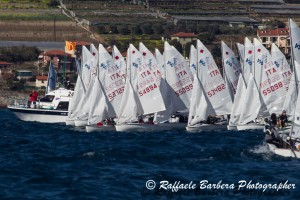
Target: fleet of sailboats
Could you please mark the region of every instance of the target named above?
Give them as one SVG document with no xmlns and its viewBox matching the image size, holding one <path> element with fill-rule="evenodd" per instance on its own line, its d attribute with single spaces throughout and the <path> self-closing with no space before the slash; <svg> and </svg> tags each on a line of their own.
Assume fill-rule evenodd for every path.
<svg viewBox="0 0 300 200">
<path fill-rule="evenodd" d="M 184 129 L 188 131 L 219 130 L 225 129 L 234 130 L 265 129 L 266 141 L 271 151 L 282 156 L 300 157 L 300 101 L 298 84 L 300 79 L 300 28 L 289 18 L 291 46 L 291 64 L 277 46 L 273 44 L 270 52 L 256 37 L 252 41 L 246 37 L 243 44 L 237 44 L 238 59 L 232 49 L 225 42 L 221 41 L 222 61 L 223 72 L 218 67 L 210 51 L 201 41 L 197 40 L 196 46 L 191 45 L 190 49 L 189 64 L 177 49 L 167 42 L 164 43 L 164 50 L 162 54 L 157 48 L 153 53 L 141 42 L 138 48 L 130 44 L 125 59 L 117 48 L 113 46 L 112 55 L 100 44 L 97 49 L 92 43 L 89 50 L 83 45 L 81 61 L 78 65 L 78 76 L 73 96 L 69 101 L 68 112 L 65 113 L 66 124 L 81 127 L 85 127 L 87 132 L 112 130 L 121 131 L 151 131 L 177 129 Z M 270 125 L 268 119 L 270 115 L 280 115 L 284 109 L 292 123 L 284 128 Z M 49 78 L 55 76 L 55 72 L 49 69 Z M 53 85 L 48 85 L 49 92 L 53 91 Z"/>
</svg>

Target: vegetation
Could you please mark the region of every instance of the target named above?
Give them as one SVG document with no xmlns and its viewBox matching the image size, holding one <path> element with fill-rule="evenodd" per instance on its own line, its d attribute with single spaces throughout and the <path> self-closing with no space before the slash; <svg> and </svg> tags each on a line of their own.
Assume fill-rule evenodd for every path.
<svg viewBox="0 0 300 200">
<path fill-rule="evenodd" d="M 18 4 L 20 5 L 24 4 L 22 5 L 26 6 L 26 4 L 38 4 L 40 6 L 52 7 L 56 7 L 59 3 L 58 0 L 0 0 L 0 3 Z"/>
<path fill-rule="evenodd" d="M 33 13 L 0 13 L 0 20 L 14 20 L 31 21 L 43 21 L 41 20 L 48 21 L 53 21 L 53 19 L 56 19 L 58 21 L 64 21 L 68 19 L 66 16 L 62 15 L 51 14 Z"/>
<path fill-rule="evenodd" d="M 22 63 L 26 61 L 35 61 L 38 57 L 40 53 L 40 52 L 37 47 L 19 46 L 14 46 L 12 47 L 0 47 L 0 60 L 10 62 L 18 63 Z"/>
</svg>

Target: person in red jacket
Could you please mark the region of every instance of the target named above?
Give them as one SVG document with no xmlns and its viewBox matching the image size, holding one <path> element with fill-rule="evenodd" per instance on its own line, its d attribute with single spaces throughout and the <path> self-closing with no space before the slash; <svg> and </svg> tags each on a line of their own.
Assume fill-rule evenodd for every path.
<svg viewBox="0 0 300 200">
<path fill-rule="evenodd" d="M 26 106 L 30 107 L 32 103 L 33 102 L 37 101 L 38 94 L 34 89 L 31 94 L 29 96 L 28 105 Z"/>
<path fill-rule="evenodd" d="M 32 93 L 31 93 L 34 101 L 37 101 L 38 95 L 38 93 L 34 90 L 33 89 Z"/>
</svg>

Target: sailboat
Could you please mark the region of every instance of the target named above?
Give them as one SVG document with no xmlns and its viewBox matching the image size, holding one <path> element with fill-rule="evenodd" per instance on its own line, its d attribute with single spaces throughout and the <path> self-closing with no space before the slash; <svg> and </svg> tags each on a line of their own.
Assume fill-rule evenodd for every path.
<svg viewBox="0 0 300 200">
<path fill-rule="evenodd" d="M 120 76 L 120 71 L 121 67 L 117 68 L 114 64 L 112 56 L 106 51 L 102 44 L 99 44 L 98 61 L 98 66 L 95 79 L 92 90 L 89 110 L 88 122 L 86 127 L 86 131 L 89 132 L 110 131 L 115 130 L 114 123 L 114 119 L 116 116 L 116 111 L 111 102 L 118 100 L 117 96 L 121 96 L 123 92 L 123 83 L 122 76 Z M 113 55 L 120 54 L 118 50 L 114 47 Z M 117 56 L 118 60 L 120 55 Z"/>
<path fill-rule="evenodd" d="M 270 128 L 266 130 L 266 137 L 265 139 L 270 151 L 278 155 L 286 157 L 291 157 L 300 158 L 300 99 L 298 83 L 299 79 L 300 59 L 300 52 L 298 48 L 298 45 L 300 41 L 300 29 L 295 22 L 291 19 L 289 19 L 290 34 L 291 42 L 291 50 L 293 69 L 293 75 L 290 82 L 287 97 L 285 102 L 284 109 L 288 109 L 286 114 L 293 112 L 290 118 L 293 123 L 291 129 L 288 133 L 279 129 L 274 128 Z"/>
<path fill-rule="evenodd" d="M 275 127 L 268 127 L 265 131 L 265 140 L 271 152 L 272 152 L 278 155 L 286 157 L 291 157 L 300 158 L 300 102 L 299 87 L 297 93 L 298 93 L 295 107 L 293 116 L 293 124 L 291 128 L 286 129 L 282 130 Z M 296 61 L 295 62 L 295 68 L 299 68 L 300 64 Z"/>
<path fill-rule="evenodd" d="M 247 88 L 247 94 L 251 96 L 246 96 L 246 101 L 252 101 L 244 103 L 244 109 L 242 109 L 242 117 L 239 121 L 238 130 L 255 129 L 264 129 L 265 124 L 264 121 L 264 117 L 270 116 L 270 113 L 274 113 L 277 114 L 281 113 L 286 94 L 286 88 L 284 85 L 284 81 L 280 70 L 277 66 L 273 61 L 274 60 L 268 50 L 256 39 L 254 39 L 254 52 L 255 58 L 253 75 L 253 79 L 251 84 L 251 88 Z M 252 111 L 247 108 L 248 105 L 252 108 L 257 107 Z M 248 92 L 248 90 L 258 90 L 256 91 L 252 91 Z"/>
<path fill-rule="evenodd" d="M 80 110 L 85 103 L 85 97 L 88 87 L 90 83 L 92 74 L 92 70 L 96 65 L 96 61 L 94 56 L 84 45 L 82 48 L 82 54 L 81 67 L 78 66 L 78 75 L 74 91 L 74 95 L 70 103 L 68 110 L 68 117 L 66 120 L 66 125 L 75 125 L 75 121 L 81 112 Z"/>
<path fill-rule="evenodd" d="M 86 87 L 86 91 L 83 98 L 82 98 L 80 102 L 77 106 L 78 108 L 78 112 L 76 116 L 75 123 L 74 123 L 76 127 L 82 127 L 86 126 L 88 122 L 89 110 L 91 102 L 92 91 L 95 80 L 97 75 L 98 65 L 98 51 L 96 47 L 92 44 L 90 46 L 90 52 L 86 51 L 87 59 L 88 57 L 88 62 L 90 62 L 90 74 L 86 74 L 90 77 L 82 80 L 86 80 L 88 81 L 84 84 L 88 87 Z M 84 63 L 84 68 L 86 65 L 86 63 Z"/>
<path fill-rule="evenodd" d="M 158 64 L 154 64 L 156 61 L 154 57 L 147 54 L 151 54 L 151 52 L 140 42 L 140 51 L 138 50 L 131 44 L 130 45 L 127 52 L 127 66 L 125 87 L 120 106 L 117 123 L 115 126 L 117 131 L 127 132 L 134 131 L 149 131 L 162 130 L 162 127 L 155 125 L 151 119 L 144 123 L 144 116 L 149 115 L 165 110 L 165 107 L 162 96 L 159 89 L 160 81 L 159 69 L 157 65 Z"/>
<path fill-rule="evenodd" d="M 184 130 L 187 124 L 186 116 L 190 105 L 190 100 L 192 92 L 193 76 L 191 75 L 192 73 L 183 56 L 179 53 L 177 49 L 172 46 L 167 42 L 165 42 L 164 47 L 164 64 L 160 87 L 160 91 L 163 97 L 163 100 L 166 107 L 165 111 L 159 112 L 155 114 L 154 118 L 154 122 L 158 125 L 166 128 L 180 130 Z"/>
<path fill-rule="evenodd" d="M 198 131 L 207 130 L 226 129 L 227 125 L 227 120 L 220 115 L 224 115 L 230 114 L 232 103 L 231 96 L 226 88 L 224 79 L 222 77 L 220 72 L 209 51 L 203 44 L 200 40 L 197 40 L 197 69 L 198 73 L 194 73 L 194 77 L 193 90 L 191 104 L 189 111 L 188 125 L 186 128 L 187 131 Z M 219 118 L 215 116 L 220 114 Z M 214 116 L 213 119 L 209 116 Z M 217 120 L 213 122 L 212 120 Z"/>
<path fill-rule="evenodd" d="M 24 121 L 33 121 L 45 123 L 65 123 L 68 113 L 68 109 L 69 103 L 72 98 L 74 91 L 63 88 L 56 89 L 56 73 L 52 61 L 50 61 L 48 77 L 47 82 L 46 95 L 35 102 L 29 107 L 27 107 L 27 102 L 23 103 L 15 101 L 13 105 L 8 105 L 7 109 L 14 113 L 17 118 Z"/>
</svg>

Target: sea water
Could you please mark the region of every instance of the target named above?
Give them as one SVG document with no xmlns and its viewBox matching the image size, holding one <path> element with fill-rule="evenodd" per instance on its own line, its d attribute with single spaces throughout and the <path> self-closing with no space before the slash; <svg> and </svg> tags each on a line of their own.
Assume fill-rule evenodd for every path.
<svg viewBox="0 0 300 200">
<path fill-rule="evenodd" d="M 171 131 L 147 133 L 121 133 L 117 132 L 87 133 L 82 129 L 66 126 L 62 124 L 45 124 L 33 122 L 24 122 L 19 120 L 7 110 L 3 109 L 0 114 L 0 199 L 60 199 L 64 200 L 69 199 L 300 199 L 300 159 L 286 158 L 272 154 L 263 141 L 264 136 L 262 131 L 215 131 L 196 133 L 189 133 L 185 131 Z"/>
</svg>

